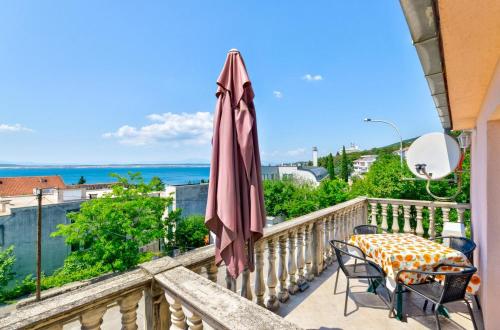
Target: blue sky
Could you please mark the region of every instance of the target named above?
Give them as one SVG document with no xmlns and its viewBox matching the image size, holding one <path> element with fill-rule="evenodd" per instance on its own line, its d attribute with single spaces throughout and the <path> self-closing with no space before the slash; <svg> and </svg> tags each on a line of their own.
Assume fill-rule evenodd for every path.
<svg viewBox="0 0 500 330">
<path fill-rule="evenodd" d="M 395 133 L 388 126 L 362 123 L 362 118 L 369 117 L 392 120 L 398 125 L 405 139 L 440 129 L 439 121 L 398 1 L 146 1 L 15 1 L 3 2 L 0 14 L 0 138 L 2 145 L 0 160 L 21 163 L 69 163 L 208 162 L 210 153 L 211 117 L 215 103 L 215 83 L 229 49 L 237 48 L 242 52 L 254 87 L 262 157 L 265 163 L 309 159 L 311 146 L 318 146 L 321 156 L 354 142 L 364 149 L 396 142 Z"/>
</svg>

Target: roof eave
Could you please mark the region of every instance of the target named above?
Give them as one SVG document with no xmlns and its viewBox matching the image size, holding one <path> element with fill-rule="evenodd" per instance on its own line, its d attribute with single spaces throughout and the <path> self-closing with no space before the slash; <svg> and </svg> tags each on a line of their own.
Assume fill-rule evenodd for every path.
<svg viewBox="0 0 500 330">
<path fill-rule="evenodd" d="M 442 126 L 444 130 L 451 130 L 453 126 L 450 107 L 446 77 L 445 63 L 439 24 L 439 13 L 437 4 L 435 0 L 399 0 L 410 31 L 411 37 L 419 58 L 437 110 Z"/>
</svg>

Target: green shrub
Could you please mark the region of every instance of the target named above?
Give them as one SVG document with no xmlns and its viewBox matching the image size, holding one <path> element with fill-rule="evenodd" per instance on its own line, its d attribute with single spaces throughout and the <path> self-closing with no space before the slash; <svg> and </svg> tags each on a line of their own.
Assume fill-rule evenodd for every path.
<svg viewBox="0 0 500 330">
<path fill-rule="evenodd" d="M 200 247 L 206 245 L 205 240 L 209 233 L 207 228 L 204 223 L 204 216 L 200 215 L 193 215 L 185 218 L 181 218 L 177 223 L 175 231 L 175 239 L 177 247 L 181 249 L 181 251 L 186 251 L 190 249 Z"/>
</svg>

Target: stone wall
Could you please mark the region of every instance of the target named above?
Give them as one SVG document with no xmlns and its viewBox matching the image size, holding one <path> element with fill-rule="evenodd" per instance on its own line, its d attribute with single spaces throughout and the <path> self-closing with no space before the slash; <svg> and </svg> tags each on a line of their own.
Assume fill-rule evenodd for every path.
<svg viewBox="0 0 500 330">
<path fill-rule="evenodd" d="M 172 197 L 174 198 L 174 209 L 182 209 L 182 216 L 199 215 L 204 215 L 206 210 L 207 199 L 208 193 L 208 184 L 190 184 L 186 185 L 167 186 L 167 194 L 172 193 Z"/>
<path fill-rule="evenodd" d="M 16 279 L 21 279 L 28 275 L 36 273 L 37 212 L 37 206 L 13 208 L 11 214 L 4 216 L 0 216 L 0 226 L 3 226 L 3 244 L 0 248 L 5 248 L 13 245 L 16 258 L 13 271 L 16 273 Z M 80 209 L 81 200 L 63 203 L 43 206 L 42 215 L 42 271 L 46 274 L 52 274 L 52 272 L 63 265 L 64 260 L 70 252 L 70 247 L 66 245 L 62 237 L 50 237 L 50 234 L 55 231 L 58 224 L 65 224 L 69 222 L 67 218 L 67 212 L 76 211 Z"/>
</svg>

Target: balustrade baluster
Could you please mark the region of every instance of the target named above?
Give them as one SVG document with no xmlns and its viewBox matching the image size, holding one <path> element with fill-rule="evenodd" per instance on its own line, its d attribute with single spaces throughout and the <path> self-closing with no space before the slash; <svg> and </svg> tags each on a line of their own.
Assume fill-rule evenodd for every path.
<svg viewBox="0 0 500 330">
<path fill-rule="evenodd" d="M 359 204 L 356 205 L 357 215 L 356 213 L 357 220 L 356 225 L 362 225 L 364 224 L 363 217 L 363 205 Z"/>
<path fill-rule="evenodd" d="M 465 210 L 461 208 L 457 208 L 457 222 L 460 223 L 464 223 L 464 212 Z"/>
<path fill-rule="evenodd" d="M 143 295 L 142 291 L 136 291 L 127 295 L 123 297 L 118 300 L 118 304 L 120 308 L 122 325 L 122 330 L 137 330 L 138 328 L 136 321 L 137 319 L 137 309 L 139 301 Z"/>
<path fill-rule="evenodd" d="M 424 231 L 422 220 L 422 206 L 415 206 L 416 208 L 416 222 L 417 220 L 416 229 L 416 234 L 423 237 Z"/>
<path fill-rule="evenodd" d="M 305 277 L 307 281 L 311 281 L 315 278 L 314 277 L 312 266 L 312 233 L 313 223 L 312 223 L 305 225 L 305 254 L 306 272 Z"/>
<path fill-rule="evenodd" d="M 348 241 L 353 232 L 353 228 L 354 216 L 353 209 L 351 206 L 347 211 L 347 226 L 346 237 L 346 241 Z"/>
<path fill-rule="evenodd" d="M 333 235 L 331 235 L 332 220 L 333 216 L 329 215 L 326 219 L 325 223 L 325 227 L 324 238 L 325 239 L 324 244 L 324 262 L 325 268 L 332 263 L 331 250 L 330 244 L 329 243 L 330 239 L 333 239 Z"/>
<path fill-rule="evenodd" d="M 253 298 L 251 285 L 250 280 L 250 272 L 247 266 L 245 268 L 242 274 L 242 281 L 241 296 L 246 298 L 251 301 L 252 301 Z"/>
<path fill-rule="evenodd" d="M 211 262 L 204 268 L 206 269 L 207 277 L 211 281 L 216 283 L 217 282 L 218 268 L 215 264 L 215 262 Z"/>
<path fill-rule="evenodd" d="M 347 225 L 347 211 L 345 210 L 344 209 L 341 213 L 341 239 L 342 241 L 346 241 L 347 234 L 348 230 Z"/>
<path fill-rule="evenodd" d="M 403 205 L 404 215 L 404 226 L 403 231 L 406 233 L 411 233 L 412 231 L 410 223 L 410 210 L 411 206 L 409 205 Z"/>
<path fill-rule="evenodd" d="M 313 254 L 314 252 L 312 263 L 313 261 L 313 267 L 312 265 L 313 271 L 315 276 L 319 276 L 323 270 L 324 266 L 323 262 L 324 254 L 323 244 L 324 242 L 324 218 L 321 218 L 314 223 L 313 232 Z"/>
<path fill-rule="evenodd" d="M 225 279 L 226 283 L 226 288 L 234 292 L 236 292 L 236 288 L 237 284 L 236 279 L 233 278 L 230 274 L 228 269 L 226 267 L 226 275 Z"/>
<path fill-rule="evenodd" d="M 278 298 L 280 302 L 285 302 L 288 300 L 289 296 L 287 288 L 287 275 L 286 259 L 287 239 L 287 235 L 283 235 L 279 237 L 278 244 L 279 244 L 278 269 L 279 289 Z"/>
<path fill-rule="evenodd" d="M 268 275 L 267 279 L 268 295 L 266 306 L 269 309 L 273 311 L 277 310 L 279 307 L 279 302 L 276 295 L 277 276 L 276 275 L 276 248 L 275 250 L 276 243 L 275 238 L 268 239 Z"/>
<path fill-rule="evenodd" d="M 398 220 L 399 212 L 399 205 L 397 204 L 392 204 L 392 220 L 392 232 L 394 233 L 398 233 L 399 231 L 399 224 Z"/>
<path fill-rule="evenodd" d="M 189 330 L 202 330 L 203 328 L 203 324 L 202 319 L 199 314 L 198 314 L 193 310 L 185 306 L 182 306 L 182 310 L 186 318 L 187 323 L 188 327 Z"/>
<path fill-rule="evenodd" d="M 166 329 L 170 319 L 168 308 L 168 304 L 164 295 L 164 291 L 161 287 L 156 284 L 146 287 L 144 292 L 145 320 L 145 329 L 148 330 L 162 329 Z"/>
<path fill-rule="evenodd" d="M 433 240 L 436 236 L 435 227 L 435 207 L 432 205 L 428 207 L 429 213 L 429 235 Z"/>
<path fill-rule="evenodd" d="M 371 222 L 370 224 L 374 226 L 378 226 L 377 223 L 377 203 L 373 202 L 371 204 L 370 202 L 371 210 Z"/>
<path fill-rule="evenodd" d="M 255 248 L 255 262 L 256 260 L 255 267 L 255 282 L 254 287 L 257 303 L 259 305 L 265 307 L 264 300 L 265 287 L 263 270 L 264 266 L 264 244 L 261 240 L 256 243 Z"/>
<path fill-rule="evenodd" d="M 334 229 L 335 223 L 335 216 L 333 213 L 330 218 L 329 225 L 329 236 L 330 240 L 336 239 L 335 238 L 335 227 Z M 329 249 L 330 253 L 330 264 L 333 264 L 335 257 L 334 251 L 328 241 L 327 245 Z"/>
<path fill-rule="evenodd" d="M 443 221 L 443 225 L 444 223 L 449 221 L 449 216 L 450 208 L 443 207 L 442 209 Z"/>
<path fill-rule="evenodd" d="M 306 226 L 300 226 L 297 231 L 297 276 L 298 274 L 297 283 L 299 289 L 303 290 L 305 286 L 306 282 L 304 272 L 305 261 L 304 258 L 304 245 L 305 241 L 304 238 L 304 234 Z"/>
<path fill-rule="evenodd" d="M 383 203 L 382 205 L 381 203 L 382 213 L 382 219 L 381 228 L 385 234 L 386 233 L 387 233 L 388 228 L 387 217 L 387 204 Z"/>
<path fill-rule="evenodd" d="M 289 275 L 288 288 L 288 292 L 293 295 L 298 291 L 298 287 L 296 279 L 297 266 L 296 259 L 296 251 L 297 245 L 296 247 L 297 229 L 291 229 L 289 233 L 289 241 L 288 246 L 289 250 L 288 257 L 288 271 Z M 299 248 L 300 250 L 300 245 Z"/>
<path fill-rule="evenodd" d="M 169 305 L 170 315 L 171 316 L 170 321 L 171 325 L 170 330 L 186 330 L 186 318 L 182 308 L 180 300 L 176 297 L 169 294 L 169 293 L 165 292 L 165 296 L 167 301 Z"/>
<path fill-rule="evenodd" d="M 108 307 L 104 305 L 87 310 L 83 312 L 80 316 L 81 330 L 101 330 L 102 318 Z"/>
</svg>

